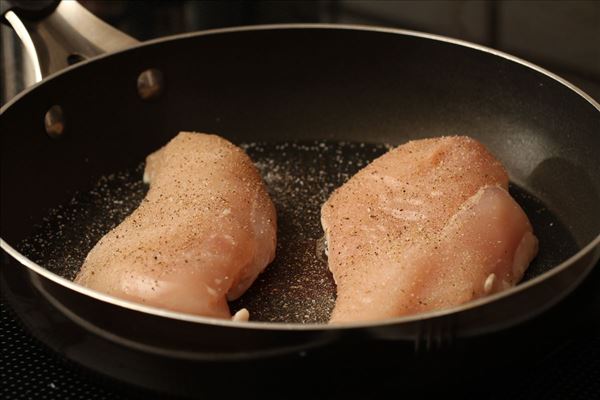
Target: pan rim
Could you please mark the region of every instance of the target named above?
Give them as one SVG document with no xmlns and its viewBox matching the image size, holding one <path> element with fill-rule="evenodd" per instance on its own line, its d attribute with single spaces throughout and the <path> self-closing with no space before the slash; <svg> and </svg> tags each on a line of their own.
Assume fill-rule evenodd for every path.
<svg viewBox="0 0 600 400">
<path fill-rule="evenodd" d="M 0 107 L 0 116 L 15 103 L 39 86 L 49 81 L 80 67 L 112 56 L 152 45 L 202 36 L 251 31 L 304 29 L 345 30 L 386 33 L 415 37 L 437 41 L 469 48 L 500 57 L 524 66 L 542 74 L 560 83 L 576 93 L 600 112 L 600 105 L 597 101 L 584 91 L 572 83 L 558 75 L 536 64 L 502 51 L 464 40 L 446 36 L 411 30 L 355 24 L 303 23 L 291 23 L 289 24 L 267 24 L 221 28 L 170 35 L 148 40 L 120 50 L 106 53 L 78 62 L 50 75 L 21 91 L 6 103 Z"/>
<path fill-rule="evenodd" d="M 420 321 L 462 312 L 508 297 L 534 286 L 568 268 L 600 245 L 600 233 L 576 253 L 550 270 L 528 281 L 501 292 L 472 301 L 452 308 L 424 313 L 375 321 L 366 321 L 334 324 L 316 323 L 311 324 L 251 321 L 247 322 L 239 322 L 171 311 L 124 300 L 77 284 L 58 275 L 42 267 L 19 252 L 0 237 L 0 247 L 19 263 L 59 285 L 95 299 L 135 311 L 160 317 L 189 322 L 235 328 L 283 331 L 315 331 L 380 327 Z M 149 40 L 122 50 L 101 55 L 81 62 L 49 76 L 19 93 L 0 108 L 0 116 L 22 98 L 35 90 L 38 86 L 80 67 L 107 57 L 148 46 L 200 36 L 253 31 L 299 29 L 316 29 L 349 30 L 385 33 L 416 37 L 469 48 L 503 58 L 531 69 L 560 83 L 584 99 L 600 112 L 600 105 L 592 97 L 576 86 L 563 78 L 537 65 L 510 54 L 481 45 L 445 36 L 410 30 L 362 25 L 309 23 L 311 24 L 275 24 L 222 28 L 167 36 Z"/>
</svg>

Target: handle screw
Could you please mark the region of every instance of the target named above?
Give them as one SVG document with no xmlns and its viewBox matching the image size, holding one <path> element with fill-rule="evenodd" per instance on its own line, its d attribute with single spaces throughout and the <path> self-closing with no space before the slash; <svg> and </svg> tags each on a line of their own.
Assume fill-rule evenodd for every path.
<svg viewBox="0 0 600 400">
<path fill-rule="evenodd" d="M 146 100 L 150 100 L 157 99 L 162 93 L 164 85 L 164 81 L 163 74 L 160 70 L 152 68 L 144 71 L 139 75 L 137 81 L 137 85 L 138 93 L 141 99 Z"/>
<path fill-rule="evenodd" d="M 65 128 L 64 115 L 62 107 L 58 105 L 53 105 L 45 114 L 44 119 L 44 123 L 45 129 L 48 135 L 53 138 L 58 138 L 62 136 L 65 132 Z"/>
</svg>

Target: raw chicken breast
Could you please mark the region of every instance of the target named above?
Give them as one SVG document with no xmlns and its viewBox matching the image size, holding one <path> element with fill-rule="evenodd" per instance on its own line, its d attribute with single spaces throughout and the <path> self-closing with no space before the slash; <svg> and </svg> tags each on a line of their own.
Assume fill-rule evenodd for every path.
<svg viewBox="0 0 600 400">
<path fill-rule="evenodd" d="M 248 156 L 240 149 L 224 139 L 213 135 L 182 132 L 161 149 L 148 156 L 144 177 L 150 184 L 150 189 L 139 207 L 118 226 L 103 237 L 89 253 L 76 279 L 80 284 L 117 297 L 175 311 L 224 318 L 231 317 L 227 300 L 237 298 L 251 285 L 258 275 L 274 258 L 276 242 L 276 212 L 259 173 Z M 244 309 L 238 316 L 243 319 L 247 313 Z"/>
<path fill-rule="evenodd" d="M 515 285 L 537 252 L 537 241 L 525 213 L 507 192 L 508 177 L 501 164 L 478 142 L 468 137 L 443 137 L 409 142 L 385 154 L 371 163 L 334 192 L 322 208 L 322 223 L 328 245 L 329 266 L 337 285 L 337 299 L 330 322 L 376 320 L 453 307 Z"/>
</svg>

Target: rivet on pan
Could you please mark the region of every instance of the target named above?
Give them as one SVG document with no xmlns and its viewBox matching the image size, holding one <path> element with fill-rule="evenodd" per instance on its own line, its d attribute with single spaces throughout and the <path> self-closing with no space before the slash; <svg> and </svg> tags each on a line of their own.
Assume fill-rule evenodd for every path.
<svg viewBox="0 0 600 400">
<path fill-rule="evenodd" d="M 144 100 L 150 100 L 158 98 L 161 94 L 163 90 L 164 85 L 164 81 L 162 72 L 156 69 L 152 68 L 144 71 L 138 76 L 137 83 L 137 87 L 139 96 Z"/>
<path fill-rule="evenodd" d="M 65 128 L 64 116 L 62 108 L 58 105 L 54 105 L 47 111 L 44 117 L 44 123 L 45 129 L 48 135 L 53 138 L 58 138 L 64 134 Z"/>
</svg>

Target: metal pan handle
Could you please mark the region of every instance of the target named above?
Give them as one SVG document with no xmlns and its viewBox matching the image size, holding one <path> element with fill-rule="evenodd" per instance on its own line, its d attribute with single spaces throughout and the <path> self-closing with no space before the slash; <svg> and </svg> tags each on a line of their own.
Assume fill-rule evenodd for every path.
<svg viewBox="0 0 600 400">
<path fill-rule="evenodd" d="M 27 1 L 15 1 L 7 2 L 3 1 L 2 12 L 3 20 L 12 26 L 22 43 L 32 62 L 34 71 L 32 80 L 27 85 L 39 82 L 45 77 L 83 60 L 95 57 L 101 54 L 126 48 L 138 43 L 138 41 L 100 20 L 77 2 L 73 0 L 33 2 Z"/>
</svg>

